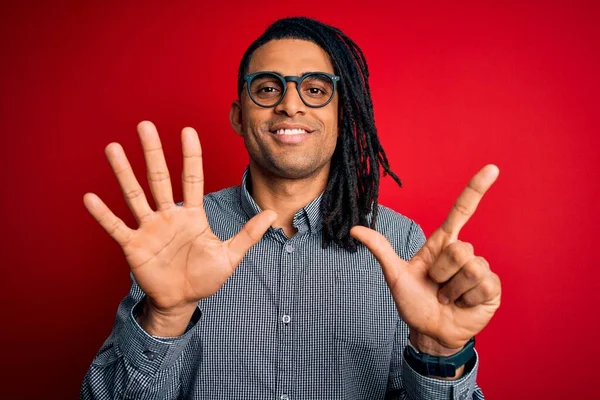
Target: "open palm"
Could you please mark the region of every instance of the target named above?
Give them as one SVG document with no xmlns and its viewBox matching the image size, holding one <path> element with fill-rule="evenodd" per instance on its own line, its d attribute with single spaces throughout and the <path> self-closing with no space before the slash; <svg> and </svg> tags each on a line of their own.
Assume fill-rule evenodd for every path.
<svg viewBox="0 0 600 400">
<path fill-rule="evenodd" d="M 117 178 L 129 207 L 139 224 L 138 229 L 132 230 L 107 207 L 97 195 L 88 192 L 84 197 L 84 203 L 89 212 L 122 248 L 138 284 L 159 310 L 166 312 L 175 308 L 194 303 L 215 293 L 231 275 L 249 248 L 258 241 L 276 218 L 274 211 L 264 211 L 250 220 L 238 234 L 226 241 L 219 240 L 210 229 L 203 206 L 204 185 L 201 148 L 197 133 L 191 128 L 185 128 L 182 132 L 182 143 L 184 159 L 183 172 L 183 206 L 177 206 L 174 202 L 170 178 L 159 136 L 153 124 L 146 121 L 137 126 L 146 161 L 149 185 L 157 207 L 156 211 L 152 210 L 140 185 L 136 178 L 121 146 L 117 143 L 110 143 L 106 149 L 107 158 Z"/>
</svg>

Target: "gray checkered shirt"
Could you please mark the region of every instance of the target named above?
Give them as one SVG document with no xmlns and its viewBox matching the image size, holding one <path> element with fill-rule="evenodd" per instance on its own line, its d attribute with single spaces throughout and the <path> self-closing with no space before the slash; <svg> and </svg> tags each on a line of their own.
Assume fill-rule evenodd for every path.
<svg viewBox="0 0 600 400">
<path fill-rule="evenodd" d="M 119 306 L 113 331 L 100 349 L 83 381 L 80 399 L 245 399 L 300 400 L 445 399 L 482 399 L 483 395 L 475 383 L 478 363 L 459 380 L 445 381 L 428 378 L 417 373 L 403 359 L 403 350 L 407 344 L 408 327 L 399 317 L 379 264 L 364 245 L 354 254 L 333 245 L 323 250 L 319 197 L 295 213 L 293 224 L 298 233 L 288 239 L 282 229 L 270 228 L 259 243 L 250 249 L 232 276 L 216 294 L 200 301 L 186 333 L 176 338 L 157 338 L 145 333 L 135 320 L 144 294 L 134 280 L 130 293 Z M 204 205 L 211 228 L 224 241 L 239 231 L 246 222 L 261 210 L 246 189 L 247 169 L 241 185 L 206 195 Z M 402 259 L 409 260 L 424 243 L 425 237 L 418 224 L 386 207 L 380 206 L 377 228 L 390 242 Z"/>
</svg>

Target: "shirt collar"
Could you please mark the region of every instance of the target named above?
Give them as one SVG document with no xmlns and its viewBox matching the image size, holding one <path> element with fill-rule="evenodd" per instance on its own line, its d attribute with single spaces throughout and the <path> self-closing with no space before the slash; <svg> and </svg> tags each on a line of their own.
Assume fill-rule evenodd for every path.
<svg viewBox="0 0 600 400">
<path fill-rule="evenodd" d="M 297 211 L 293 218 L 293 226 L 301 233 L 307 232 L 311 234 L 317 233 L 322 227 L 322 221 L 320 205 L 323 194 L 322 193 L 304 207 Z M 262 211 L 249 192 L 247 185 L 251 184 L 249 167 L 247 167 L 243 175 L 240 191 L 241 207 L 250 219 Z"/>
</svg>

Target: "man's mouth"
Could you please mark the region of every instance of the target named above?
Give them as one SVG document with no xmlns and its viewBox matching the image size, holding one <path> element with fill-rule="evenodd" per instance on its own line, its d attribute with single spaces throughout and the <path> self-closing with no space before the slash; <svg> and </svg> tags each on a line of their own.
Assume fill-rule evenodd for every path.
<svg viewBox="0 0 600 400">
<path fill-rule="evenodd" d="M 278 124 L 272 127 L 272 130 L 270 131 L 277 142 L 287 145 L 293 145 L 301 143 L 308 139 L 313 131 L 307 126 L 298 124 Z"/>
<path fill-rule="evenodd" d="M 297 135 L 309 133 L 305 130 L 303 129 L 279 129 L 273 132 L 274 133 L 278 135 Z"/>
</svg>

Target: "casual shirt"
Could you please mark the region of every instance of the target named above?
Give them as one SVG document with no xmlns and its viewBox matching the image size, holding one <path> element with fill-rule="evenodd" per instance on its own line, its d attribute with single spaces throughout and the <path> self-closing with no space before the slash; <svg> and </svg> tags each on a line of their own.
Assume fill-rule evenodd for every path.
<svg viewBox="0 0 600 400">
<path fill-rule="evenodd" d="M 261 240 L 249 250 L 234 273 L 217 293 L 200 301 L 186 332 L 178 338 L 162 338 L 149 335 L 135 322 L 145 296 L 134 280 L 130 292 L 120 304 L 112 333 L 101 347 L 84 379 L 81 391 L 81 399 L 182 399 L 215 400 L 223 399 L 320 400 L 429 399 L 482 399 L 483 395 L 476 384 L 478 362 L 458 380 L 448 381 L 430 378 L 417 373 L 402 359 L 408 338 L 408 327 L 400 317 L 378 262 L 363 244 L 354 253 L 333 244 L 322 249 L 322 225 L 319 196 L 295 214 L 292 224 L 298 232 L 289 239 L 281 228 L 269 228 Z M 247 221 L 261 211 L 246 188 L 250 170 L 246 170 L 241 185 L 205 195 L 204 205 L 208 221 L 216 236 L 224 241 L 237 233 Z M 409 261 L 426 241 L 420 225 L 386 207 L 380 205 L 376 229 L 386 237 L 401 258 Z"/>
</svg>

